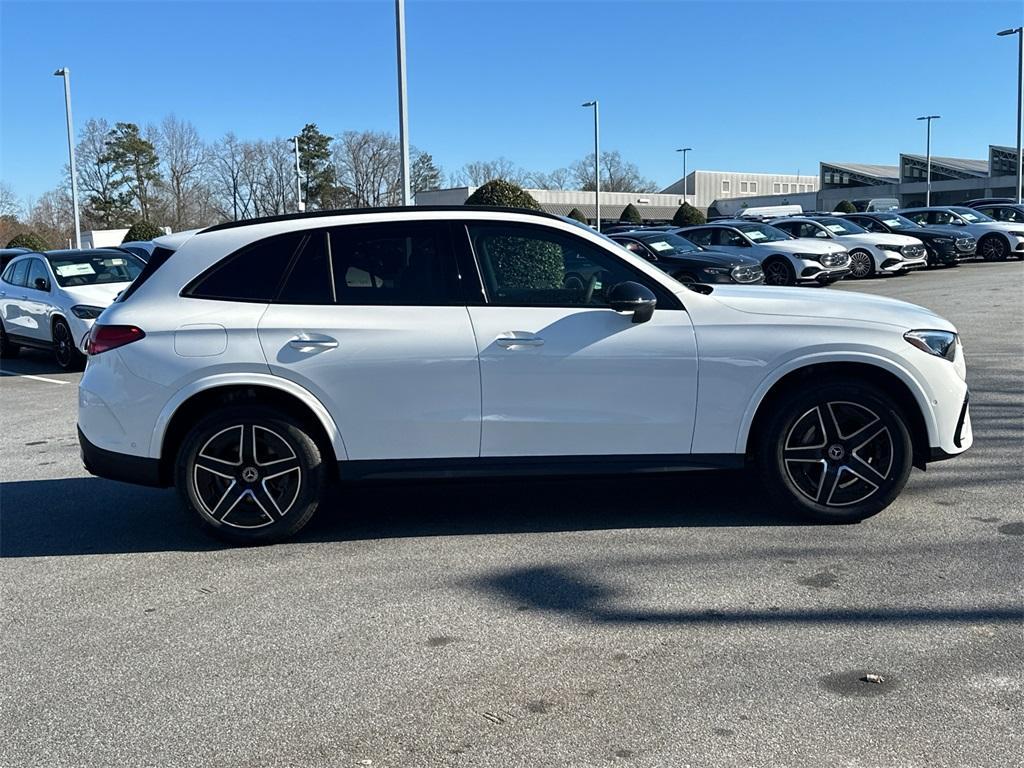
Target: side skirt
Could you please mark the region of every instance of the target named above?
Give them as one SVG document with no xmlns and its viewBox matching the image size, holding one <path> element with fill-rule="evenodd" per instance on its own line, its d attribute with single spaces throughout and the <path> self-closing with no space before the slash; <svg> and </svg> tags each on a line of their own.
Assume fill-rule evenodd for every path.
<svg viewBox="0 0 1024 768">
<path fill-rule="evenodd" d="M 599 474 L 631 474 L 744 468 L 746 458 L 741 454 L 652 454 L 616 456 L 603 455 L 581 456 L 474 457 L 468 458 L 373 460 L 355 460 L 338 462 L 339 478 L 343 480 L 490 477 L 531 476 L 565 476 Z"/>
</svg>

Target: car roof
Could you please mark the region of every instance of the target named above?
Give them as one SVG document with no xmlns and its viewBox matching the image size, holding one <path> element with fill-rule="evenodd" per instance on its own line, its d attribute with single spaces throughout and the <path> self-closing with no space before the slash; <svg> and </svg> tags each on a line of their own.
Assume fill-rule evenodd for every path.
<svg viewBox="0 0 1024 768">
<path fill-rule="evenodd" d="M 85 255 L 107 255 L 112 252 L 131 253 L 116 247 L 108 247 L 106 248 L 76 249 L 63 249 L 46 251 L 42 254 L 49 259 L 56 258 L 66 258 Z"/>
</svg>

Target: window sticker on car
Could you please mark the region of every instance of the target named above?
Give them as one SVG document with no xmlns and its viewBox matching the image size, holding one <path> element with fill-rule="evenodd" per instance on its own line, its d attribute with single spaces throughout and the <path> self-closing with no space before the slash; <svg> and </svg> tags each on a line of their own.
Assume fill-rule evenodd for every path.
<svg viewBox="0 0 1024 768">
<path fill-rule="evenodd" d="M 846 231 L 845 228 L 840 225 L 836 224 L 827 225 L 827 229 L 828 229 L 834 233 L 842 233 Z"/>
<path fill-rule="evenodd" d="M 56 274 L 60 277 L 69 277 L 96 274 L 93 266 L 89 263 L 77 263 L 75 264 L 68 264 L 54 267 Z"/>
<path fill-rule="evenodd" d="M 648 243 L 650 247 L 659 252 L 668 251 L 673 250 L 673 246 L 665 241 L 652 241 Z"/>
<path fill-rule="evenodd" d="M 752 230 L 745 233 L 750 240 L 756 241 L 766 239 L 767 236 L 763 233 L 757 230 Z"/>
<path fill-rule="evenodd" d="M 103 265 L 108 267 L 115 266 L 121 266 L 126 263 L 125 259 L 121 258 L 111 258 L 107 259 L 103 259 L 101 262 Z"/>
</svg>

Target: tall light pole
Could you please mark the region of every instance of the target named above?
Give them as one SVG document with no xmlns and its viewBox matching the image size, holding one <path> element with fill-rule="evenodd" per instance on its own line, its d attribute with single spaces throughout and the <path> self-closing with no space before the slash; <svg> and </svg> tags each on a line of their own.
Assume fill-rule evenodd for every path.
<svg viewBox="0 0 1024 768">
<path fill-rule="evenodd" d="M 687 199 L 687 153 L 693 149 L 690 147 L 676 149 L 677 152 L 683 153 L 683 192 L 684 202 L 688 202 Z"/>
<path fill-rule="evenodd" d="M 1019 35 L 1019 52 L 1017 98 L 1017 126 L 1016 130 L 1017 146 L 1017 168 L 1016 201 L 1018 205 L 1022 203 L 1022 168 L 1024 168 L 1024 157 L 1022 157 L 1022 109 L 1024 109 L 1024 74 L 1024 26 L 1013 29 L 1008 29 L 998 32 L 997 36 L 1006 36 L 1014 34 Z"/>
<path fill-rule="evenodd" d="M 405 29 L 405 23 L 404 0 L 396 0 L 397 65 L 398 71 L 399 132 L 401 155 L 402 203 L 405 207 L 411 205 L 411 187 L 409 153 L 406 80 Z"/>
<path fill-rule="evenodd" d="M 600 159 L 599 136 L 599 100 L 595 100 L 583 103 L 581 107 L 593 107 L 594 113 L 594 149 L 595 159 L 594 163 L 595 167 L 595 209 L 596 231 L 601 232 L 600 195 Z"/>
<path fill-rule="evenodd" d="M 300 156 L 299 137 L 295 136 L 289 140 L 294 143 L 295 161 L 296 199 L 296 211 L 301 213 L 306 209 L 302 199 L 301 186 Z"/>
<path fill-rule="evenodd" d="M 931 180 L 931 154 L 930 147 L 931 125 L 932 120 L 936 119 L 940 119 L 941 116 L 935 115 L 917 117 L 917 120 L 923 120 L 927 121 L 926 165 L 926 206 L 930 206 Z"/>
<path fill-rule="evenodd" d="M 76 166 L 70 88 L 70 68 L 64 67 L 55 71 L 53 75 L 63 77 L 65 95 L 66 115 L 70 171 L 72 191 L 72 199 L 74 214 L 75 236 L 75 245 L 77 249 L 81 249 L 81 235 Z"/>
</svg>

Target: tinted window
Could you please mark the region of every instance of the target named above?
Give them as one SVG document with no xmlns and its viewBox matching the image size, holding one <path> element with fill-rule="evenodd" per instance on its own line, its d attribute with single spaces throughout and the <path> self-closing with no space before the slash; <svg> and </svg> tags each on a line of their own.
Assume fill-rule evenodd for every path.
<svg viewBox="0 0 1024 768">
<path fill-rule="evenodd" d="M 185 289 L 184 295 L 199 298 L 236 301 L 269 302 L 275 297 L 283 275 L 306 234 L 302 232 L 294 232 L 265 239 L 246 246 L 220 261 Z M 157 262 L 161 248 L 156 250 L 150 260 L 150 264 Z"/>
<path fill-rule="evenodd" d="M 712 240 L 713 244 L 722 246 L 745 247 L 749 245 L 742 235 L 733 230 L 724 228 L 715 228 Z"/>
<path fill-rule="evenodd" d="M 714 233 L 714 230 L 708 229 L 702 230 L 688 230 L 683 233 L 688 240 L 700 246 L 707 246 L 711 245 L 712 237 Z"/>
<path fill-rule="evenodd" d="M 87 285 L 131 282 L 140 274 L 145 264 L 134 255 L 120 251 L 65 252 L 51 253 L 47 257 L 59 285 L 69 287 Z"/>
<path fill-rule="evenodd" d="M 662 308 L 677 306 L 664 289 L 655 282 L 635 271 L 610 253 L 579 238 L 542 228 L 526 226 L 469 223 L 468 227 L 474 251 L 480 266 L 490 303 L 515 306 L 607 306 L 607 293 L 617 284 L 627 281 L 639 282 L 654 291 Z"/>
<path fill-rule="evenodd" d="M 154 250 L 142 271 L 126 290 L 120 293 L 115 302 L 123 302 L 129 298 L 145 282 L 173 255 L 174 251 L 163 247 L 157 246 Z"/>
<path fill-rule="evenodd" d="M 330 231 L 329 254 L 337 303 L 345 305 L 390 305 L 423 306 L 462 303 L 459 297 L 458 274 L 447 236 L 447 228 L 432 224 L 410 223 L 390 223 L 385 225 L 343 227 Z"/>
<path fill-rule="evenodd" d="M 24 260 L 13 264 L 9 268 L 5 280 L 13 285 L 24 286 L 27 284 L 27 277 L 29 265 L 29 260 Z"/>
<path fill-rule="evenodd" d="M 44 279 L 48 285 L 50 281 L 48 273 L 43 262 L 39 259 L 32 259 L 30 262 L 27 284 L 28 287 L 36 288 L 36 279 Z"/>
</svg>

